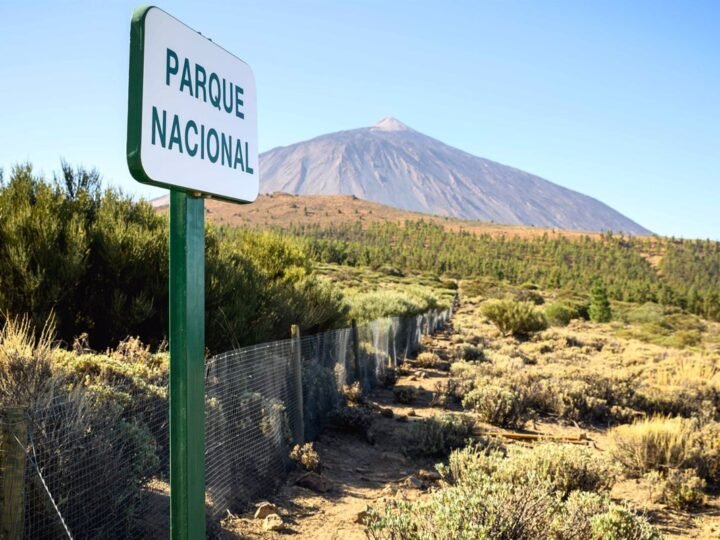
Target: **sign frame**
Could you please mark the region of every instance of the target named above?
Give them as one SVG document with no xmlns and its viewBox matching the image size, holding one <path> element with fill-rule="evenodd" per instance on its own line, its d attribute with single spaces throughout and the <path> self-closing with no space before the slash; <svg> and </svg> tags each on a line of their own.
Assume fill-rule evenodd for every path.
<svg viewBox="0 0 720 540">
<path fill-rule="evenodd" d="M 166 189 L 173 189 L 183 191 L 189 194 L 224 200 L 240 204 L 248 204 L 254 202 L 259 194 L 259 164 L 257 160 L 259 153 L 257 135 L 257 113 L 255 83 L 255 78 L 250 67 L 247 63 L 162 9 L 152 5 L 143 5 L 135 9 L 131 22 L 128 102 L 127 143 L 126 151 L 128 167 L 133 178 L 142 183 Z M 253 157 L 255 158 L 254 171 L 256 187 L 252 198 L 240 198 L 210 189 L 205 189 L 199 184 L 197 188 L 174 184 L 171 180 L 154 178 L 147 172 L 142 160 L 143 128 L 143 101 L 145 85 L 146 21 L 148 16 L 154 9 L 161 12 L 226 54 L 246 66 L 252 77 L 253 93 L 250 102 L 254 110 L 255 125 L 253 127 Z"/>
</svg>

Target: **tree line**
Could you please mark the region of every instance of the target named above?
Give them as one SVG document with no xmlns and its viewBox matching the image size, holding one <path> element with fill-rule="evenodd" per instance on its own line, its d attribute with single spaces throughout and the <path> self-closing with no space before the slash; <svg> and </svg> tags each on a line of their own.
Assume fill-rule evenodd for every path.
<svg viewBox="0 0 720 540">
<path fill-rule="evenodd" d="M 695 241 L 658 238 L 643 238 L 607 233 L 599 237 L 584 236 L 577 239 L 548 234 L 531 238 L 495 236 L 464 231 L 447 231 L 443 226 L 422 221 L 362 225 L 358 223 L 345 223 L 326 226 L 297 224 L 278 231 L 287 236 L 304 240 L 309 253 L 319 261 L 350 265 L 391 265 L 404 270 L 419 270 L 460 278 L 487 276 L 513 284 L 534 283 L 544 288 L 568 290 L 583 293 L 590 291 L 596 278 L 601 281 L 611 299 L 639 303 L 652 302 L 678 307 L 709 319 L 720 320 L 720 243 L 707 240 Z M 660 263 L 655 267 L 650 261 L 649 253 L 661 253 Z"/>
</svg>

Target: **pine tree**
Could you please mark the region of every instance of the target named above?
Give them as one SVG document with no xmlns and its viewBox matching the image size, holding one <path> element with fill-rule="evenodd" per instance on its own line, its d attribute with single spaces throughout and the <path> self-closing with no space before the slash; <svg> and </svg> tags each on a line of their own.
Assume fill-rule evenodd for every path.
<svg viewBox="0 0 720 540">
<path fill-rule="evenodd" d="M 590 319 L 595 322 L 609 322 L 612 317 L 611 307 L 608 298 L 607 291 L 599 279 L 595 279 L 591 291 L 591 304 L 589 310 Z"/>
</svg>

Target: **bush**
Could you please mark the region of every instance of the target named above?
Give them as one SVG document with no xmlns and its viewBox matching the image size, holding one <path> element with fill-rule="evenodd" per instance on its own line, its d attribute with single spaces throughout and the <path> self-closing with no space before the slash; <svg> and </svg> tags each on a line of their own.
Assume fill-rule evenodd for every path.
<svg viewBox="0 0 720 540">
<path fill-rule="evenodd" d="M 415 363 L 418 367 L 429 368 L 436 368 L 443 362 L 437 354 L 430 352 L 422 352 L 416 357 Z"/>
<path fill-rule="evenodd" d="M 583 305 L 578 303 L 564 302 L 556 302 L 545 306 L 545 314 L 549 322 L 556 326 L 567 326 L 571 320 L 587 318 L 587 305 Z"/>
<path fill-rule="evenodd" d="M 525 451 L 514 450 L 506 457 L 491 445 L 486 447 L 471 445 L 451 453 L 449 466 L 437 466 L 447 481 L 440 490 L 417 502 L 395 501 L 370 514 L 368 536 L 377 539 L 429 539 L 536 540 L 544 537 L 559 540 L 591 539 L 595 540 L 660 539 L 659 534 L 645 519 L 626 508 L 611 503 L 604 495 L 575 489 L 592 489 L 607 490 L 612 472 L 608 462 L 596 463 L 590 449 L 565 445 L 548 445 Z"/>
<path fill-rule="evenodd" d="M 564 505 L 562 505 L 551 525 L 550 536 L 553 540 L 580 540 L 593 538 L 592 527 L 592 518 L 597 515 L 605 513 L 608 509 L 609 501 L 604 497 L 598 494 L 584 491 L 575 491 L 570 493 Z"/>
<path fill-rule="evenodd" d="M 411 455 L 419 456 L 445 457 L 453 450 L 462 447 L 473 434 L 474 421 L 466 416 L 460 415 L 445 414 L 428 418 L 424 418 L 413 423 L 410 428 L 406 445 L 406 452 Z"/>
<path fill-rule="evenodd" d="M 652 470 L 664 470 L 692 466 L 695 461 L 697 453 L 693 443 L 695 431 L 697 427 L 694 421 L 681 418 L 655 417 L 641 420 L 629 425 L 623 425 L 613 428 L 609 433 L 613 446 L 611 450 L 612 456 L 623 466 L 627 473 L 633 476 L 640 476 Z"/>
<path fill-rule="evenodd" d="M 478 451 L 477 447 L 469 447 L 453 452 L 448 463 L 454 483 L 470 480 L 477 476 L 481 477 L 490 476 L 496 481 L 514 484 L 523 485 L 531 481 L 541 482 L 548 489 L 565 499 L 572 491 L 608 492 L 614 483 L 618 472 L 608 459 L 598 455 L 588 448 L 569 444 L 545 443 L 526 450 L 515 449 L 507 455 L 496 452 Z"/>
<path fill-rule="evenodd" d="M 301 464 L 305 470 L 320 473 L 322 468 L 319 455 L 315 449 L 312 442 L 301 445 L 295 445 L 291 451 L 289 457 L 293 460 Z"/>
<path fill-rule="evenodd" d="M 367 535 L 372 539 L 437 540 L 451 539 L 456 540 L 533 540 L 546 537 L 556 502 L 554 497 L 539 485 L 534 483 L 523 486 L 499 483 L 486 479 L 469 485 L 463 484 L 445 488 L 431 494 L 428 499 L 415 502 L 397 501 L 371 513 L 368 523 Z"/>
<path fill-rule="evenodd" d="M 605 513 L 594 516 L 591 520 L 592 538 L 600 540 L 661 540 L 662 536 L 644 517 L 639 515 L 628 508 L 617 504 L 611 504 Z"/>
<path fill-rule="evenodd" d="M 404 404 L 411 404 L 417 399 L 418 393 L 417 388 L 413 386 L 396 386 L 393 390 L 395 400 L 399 403 Z"/>
<path fill-rule="evenodd" d="M 529 289 L 522 289 L 515 294 L 514 299 L 519 302 L 529 302 L 535 305 L 541 305 L 545 303 L 545 299 L 540 293 L 535 290 Z"/>
<path fill-rule="evenodd" d="M 525 336 L 543 330 L 547 328 L 547 322 L 543 313 L 531 303 L 527 302 L 517 302 L 510 300 L 491 300 L 483 304 L 482 309 L 482 314 L 490 320 L 500 331 L 504 335 Z"/>
<path fill-rule="evenodd" d="M 645 475 L 645 479 L 651 487 L 653 501 L 663 503 L 676 510 L 691 510 L 700 506 L 704 503 L 704 491 L 706 487 L 705 481 L 697 476 L 692 469 L 671 469 L 664 474 L 657 471 L 653 471 Z"/>
<path fill-rule="evenodd" d="M 343 385 L 341 391 L 342 395 L 348 402 L 356 404 L 360 404 L 364 402 L 364 397 L 363 390 L 361 386 L 359 381 L 357 381 L 351 385 Z"/>
<path fill-rule="evenodd" d="M 84 388 L 54 360 L 59 352 L 52 344 L 53 327 L 49 323 L 37 338 L 30 320 L 26 318 L 22 320 L 8 319 L 0 330 L 0 406 L 26 406 L 32 425 L 33 458 L 45 473 L 45 481 L 70 529 L 81 529 L 93 537 L 106 537 L 119 529 L 132 532 L 133 519 L 142 511 L 143 484 L 158 468 L 159 462 L 156 442 L 144 424 L 128 417 L 121 402 L 115 400 L 112 392 L 102 392 L 97 388 Z M 29 522 L 47 522 L 56 519 L 55 511 L 39 499 L 28 497 L 26 508 Z M 107 515 L 115 516 L 109 524 Z M 94 524 L 92 529 L 87 528 L 88 523 Z"/>
<path fill-rule="evenodd" d="M 720 486 L 720 423 L 716 422 L 712 422 L 701 427 L 694 438 L 693 442 L 696 451 L 695 458 L 695 468 L 699 476 L 705 480 L 711 488 L 716 489 Z"/>
<path fill-rule="evenodd" d="M 521 428 L 528 418 L 529 412 L 526 401 L 519 394 L 512 390 L 504 387 L 487 384 L 483 384 L 469 391 L 462 400 L 462 406 L 477 413 L 482 421 L 505 428 Z"/>
<path fill-rule="evenodd" d="M 459 360 L 470 362 L 476 361 L 480 361 L 484 360 L 484 354 L 483 349 L 475 345 L 465 343 L 455 348 L 455 357 Z"/>
<path fill-rule="evenodd" d="M 333 413 L 330 418 L 331 425 L 337 430 L 358 435 L 372 443 L 371 429 L 373 422 L 373 416 L 370 410 L 365 407 L 353 406 L 355 407 L 343 407 Z"/>
</svg>

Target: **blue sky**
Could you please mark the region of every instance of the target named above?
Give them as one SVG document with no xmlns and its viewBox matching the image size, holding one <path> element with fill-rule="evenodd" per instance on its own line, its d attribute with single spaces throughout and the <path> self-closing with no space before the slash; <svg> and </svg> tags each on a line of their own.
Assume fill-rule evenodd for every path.
<svg viewBox="0 0 720 540">
<path fill-rule="evenodd" d="M 166 2 L 158 5 L 249 63 L 255 72 L 258 90 L 260 150 L 288 144 L 324 133 L 374 124 L 380 117 L 393 116 L 420 131 L 476 155 L 511 165 L 600 199 L 655 232 L 666 235 L 720 239 L 720 2 L 602 1 L 575 2 L 535 1 L 450 2 L 410 1 L 320 1 L 285 2 L 248 0 L 241 2 Z M 139 196 L 154 197 L 163 192 L 132 181 L 125 162 L 129 28 L 134 2 L 41 2 L 4 0 L 0 5 L 0 161 L 6 175 L 13 164 L 29 160 L 49 178 L 61 159 L 98 168 L 107 181 Z"/>
</svg>

